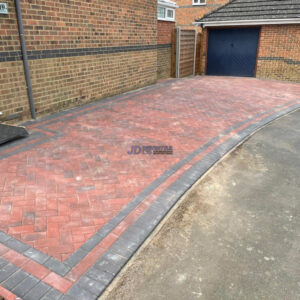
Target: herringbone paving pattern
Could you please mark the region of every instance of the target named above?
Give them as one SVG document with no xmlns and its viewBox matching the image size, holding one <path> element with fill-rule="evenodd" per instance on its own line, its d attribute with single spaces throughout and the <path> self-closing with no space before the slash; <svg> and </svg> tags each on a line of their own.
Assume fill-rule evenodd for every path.
<svg viewBox="0 0 300 300">
<path fill-rule="evenodd" d="M 210 151 L 225 138 L 237 131 L 227 129 L 236 126 L 240 129 L 245 121 L 252 122 L 264 116 L 299 103 L 300 87 L 296 84 L 241 78 L 205 77 L 197 77 L 181 80 L 163 82 L 154 87 L 118 97 L 110 101 L 106 101 L 53 116 L 44 120 L 35 122 L 26 127 L 31 133 L 32 139 L 0 149 L 0 230 L 61 262 L 65 261 L 102 227 L 167 170 L 216 137 L 221 139 L 213 143 L 202 155 Z M 63 293 L 99 258 L 147 208 L 167 186 L 193 165 L 195 161 L 191 160 L 155 190 L 122 222 L 88 255 L 63 278 L 42 266 L 23 268 Z M 173 155 L 127 154 L 133 145 L 146 146 L 172 146 L 174 151 Z M 13 261 L 17 252 L 3 248 L 6 261 Z"/>
</svg>

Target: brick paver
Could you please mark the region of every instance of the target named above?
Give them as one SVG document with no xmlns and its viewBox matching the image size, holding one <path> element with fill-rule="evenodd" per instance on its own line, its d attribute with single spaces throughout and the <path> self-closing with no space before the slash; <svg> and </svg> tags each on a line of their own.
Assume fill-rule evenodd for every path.
<svg viewBox="0 0 300 300">
<path fill-rule="evenodd" d="M 149 88 L 98 102 L 93 104 L 52 116 L 27 125 L 32 135 L 28 138 L 0 148 L 0 238 L 1 272 L 7 275 L 0 278 L 1 286 L 24 299 L 58 299 L 65 294 L 74 299 L 95 299 L 102 291 L 170 208 L 201 174 L 236 144 L 257 129 L 273 119 L 299 107 L 300 103 L 300 85 L 294 84 L 245 78 L 195 77 L 182 80 L 170 80 Z M 147 146 L 173 146 L 173 155 L 128 154 L 132 145 Z M 19 287 L 27 281 L 29 289 L 25 291 Z M 12 276 L 16 285 L 5 282 Z"/>
</svg>

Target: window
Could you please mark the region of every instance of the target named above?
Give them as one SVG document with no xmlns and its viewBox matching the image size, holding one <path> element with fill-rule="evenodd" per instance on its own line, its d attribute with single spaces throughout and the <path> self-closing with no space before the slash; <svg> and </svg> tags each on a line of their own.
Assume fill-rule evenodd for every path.
<svg viewBox="0 0 300 300">
<path fill-rule="evenodd" d="M 161 19 L 165 19 L 166 17 L 166 8 L 158 6 L 158 18 Z"/>
<path fill-rule="evenodd" d="M 171 8 L 161 7 L 163 6 L 158 6 L 158 18 L 159 20 L 163 20 L 174 21 L 175 19 L 175 10 Z"/>
<path fill-rule="evenodd" d="M 173 21 L 175 21 L 175 10 L 178 6 L 177 7 L 176 2 L 169 0 L 158 0 L 158 11 L 157 16 L 158 14 L 158 20 Z"/>
<path fill-rule="evenodd" d="M 206 0 L 191 0 L 193 1 L 193 5 L 206 5 Z"/>
<path fill-rule="evenodd" d="M 167 12 L 167 18 L 174 19 L 174 11 L 170 9 L 168 9 Z"/>
</svg>

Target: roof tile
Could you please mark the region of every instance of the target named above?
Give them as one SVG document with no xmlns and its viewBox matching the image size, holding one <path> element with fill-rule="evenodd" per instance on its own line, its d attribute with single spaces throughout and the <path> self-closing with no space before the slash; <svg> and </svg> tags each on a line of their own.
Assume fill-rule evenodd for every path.
<svg viewBox="0 0 300 300">
<path fill-rule="evenodd" d="M 283 19 L 300 18 L 300 0 L 233 0 L 228 3 L 220 8 L 204 16 L 203 18 L 196 20 L 196 22 L 204 22 L 224 21 L 247 20 L 277 19 Z"/>
</svg>

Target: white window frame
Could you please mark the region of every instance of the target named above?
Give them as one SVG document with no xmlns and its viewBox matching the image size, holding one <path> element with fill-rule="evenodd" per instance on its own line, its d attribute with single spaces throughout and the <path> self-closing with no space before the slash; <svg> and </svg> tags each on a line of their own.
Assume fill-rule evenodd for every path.
<svg viewBox="0 0 300 300">
<path fill-rule="evenodd" d="M 159 20 L 166 21 L 175 21 L 175 11 L 177 7 L 176 3 L 171 1 L 165 0 L 158 0 L 158 8 L 160 7 L 165 9 L 165 15 L 166 16 L 162 17 L 157 16 L 158 21 Z M 173 12 L 173 16 L 172 18 L 168 17 L 168 11 L 172 11 Z"/>
<path fill-rule="evenodd" d="M 171 8 L 169 8 L 162 6 L 159 5 L 157 6 L 165 9 L 165 17 L 158 17 L 158 20 L 173 21 L 175 21 L 175 9 Z M 168 15 L 168 11 L 172 11 L 173 13 L 173 18 L 169 18 Z"/>
<path fill-rule="evenodd" d="M 202 6 L 206 5 L 206 0 L 204 0 L 204 3 L 201 3 L 200 0 L 192 0 L 192 4 L 195 6 Z"/>
</svg>

